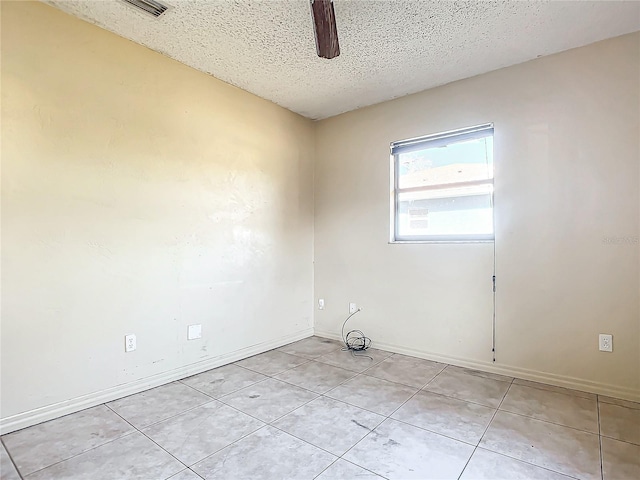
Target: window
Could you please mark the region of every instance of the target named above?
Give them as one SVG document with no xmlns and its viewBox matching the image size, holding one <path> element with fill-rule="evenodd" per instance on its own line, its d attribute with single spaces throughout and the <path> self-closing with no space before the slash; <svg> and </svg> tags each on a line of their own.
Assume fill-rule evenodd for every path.
<svg viewBox="0 0 640 480">
<path fill-rule="evenodd" d="M 475 127 L 391 143 L 392 176 L 391 242 L 432 241 L 481 241 L 494 239 L 493 220 L 493 124 Z"/>
</svg>

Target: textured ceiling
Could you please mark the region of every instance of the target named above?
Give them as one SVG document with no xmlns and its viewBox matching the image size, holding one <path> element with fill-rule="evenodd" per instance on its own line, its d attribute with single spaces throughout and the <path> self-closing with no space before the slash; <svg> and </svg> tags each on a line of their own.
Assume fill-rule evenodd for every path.
<svg viewBox="0 0 640 480">
<path fill-rule="evenodd" d="M 327 117 L 510 65 L 640 29 L 640 2 L 584 1 L 559 2 L 519 1 L 506 2 L 406 0 L 334 0 L 341 51 L 337 59 L 327 60 L 316 57 L 309 1 L 305 0 L 166 0 L 173 8 L 157 19 L 136 10 L 119 0 L 51 0 L 46 2 L 68 12 L 314 120 Z"/>
</svg>

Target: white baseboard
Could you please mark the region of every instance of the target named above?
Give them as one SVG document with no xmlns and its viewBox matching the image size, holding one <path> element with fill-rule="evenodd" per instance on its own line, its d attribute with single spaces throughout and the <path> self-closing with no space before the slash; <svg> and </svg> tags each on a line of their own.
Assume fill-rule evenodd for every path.
<svg viewBox="0 0 640 480">
<path fill-rule="evenodd" d="M 403 354 L 435 361 L 518 378 L 586 392 L 594 393 L 636 402 L 640 402 L 640 390 L 633 389 L 566 376 L 505 365 L 496 365 L 492 363 L 438 354 L 407 348 L 397 345 L 380 342 L 375 342 L 374 347 L 396 353 Z M 330 332 L 314 330 L 314 335 L 337 340 L 341 340 L 340 335 Z"/>
<path fill-rule="evenodd" d="M 0 434 L 5 434 L 56 418 L 137 393 L 221 366 L 264 352 L 313 335 L 313 328 L 308 328 L 278 339 L 261 343 L 220 356 L 184 366 L 165 372 L 96 392 L 14 415 L 0 419 Z"/>
</svg>

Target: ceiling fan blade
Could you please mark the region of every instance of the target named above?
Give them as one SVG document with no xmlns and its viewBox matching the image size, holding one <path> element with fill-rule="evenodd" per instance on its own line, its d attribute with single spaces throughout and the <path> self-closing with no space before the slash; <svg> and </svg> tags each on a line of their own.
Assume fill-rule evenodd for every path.
<svg viewBox="0 0 640 480">
<path fill-rule="evenodd" d="M 337 57 L 340 53 L 334 9 L 333 0 L 311 0 L 311 5 L 317 53 L 319 57 L 330 59 Z"/>
</svg>

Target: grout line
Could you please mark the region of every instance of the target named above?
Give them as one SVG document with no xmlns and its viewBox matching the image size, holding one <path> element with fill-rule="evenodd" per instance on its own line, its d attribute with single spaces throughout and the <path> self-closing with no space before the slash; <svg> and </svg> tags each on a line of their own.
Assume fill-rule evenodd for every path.
<svg viewBox="0 0 640 480">
<path fill-rule="evenodd" d="M 117 412 L 111 407 L 105 403 L 104 405 L 112 411 L 117 415 L 128 423 L 137 430 L 145 429 L 156 425 L 163 422 L 167 421 L 203 406 L 207 404 L 217 400 L 209 395 L 194 388 L 188 385 L 184 384 L 183 385 L 210 398 L 206 401 L 197 405 L 181 411 L 180 412 L 167 417 L 157 421 L 137 427 L 127 420 L 121 415 Z"/>
<path fill-rule="evenodd" d="M 387 477 L 379 473 L 374 472 L 374 471 L 362 466 L 342 457 L 338 459 L 349 463 L 356 466 L 377 476 L 383 479 L 388 480 L 389 480 L 389 477 Z"/>
<path fill-rule="evenodd" d="M 492 419 L 487 426 L 477 446 L 469 460 L 465 466 L 465 470 L 473 454 L 479 449 L 484 450 L 496 454 L 533 466 L 539 468 L 562 475 L 572 478 L 577 478 L 570 475 L 538 465 L 534 463 L 523 460 L 509 455 L 502 452 L 498 452 L 490 449 L 486 447 L 481 447 L 480 444 L 486 433 L 490 427 L 493 420 L 499 411 L 505 411 L 500 409 L 500 407 L 504 401 L 512 385 L 519 385 L 512 382 L 509 388 L 503 397 Z M 460 475 L 461 476 L 464 471 L 464 468 Z M 532 417 L 528 417 L 524 416 L 527 418 L 534 418 Z M 550 421 L 545 423 L 551 423 Z M 584 433 L 590 433 L 589 431 Z"/>
<path fill-rule="evenodd" d="M 558 387 L 554 385 L 546 384 L 540 382 L 526 381 L 530 383 L 525 384 L 516 382 L 514 380 L 514 385 L 521 387 L 536 389 L 536 390 L 564 395 L 572 397 L 575 397 L 587 400 L 595 400 L 598 395 L 593 393 L 562 387 Z M 542 388 L 546 386 L 554 387 L 555 389 Z M 571 392 L 576 392 L 588 395 L 579 395 Z M 554 389 L 567 390 L 565 391 L 559 391 Z M 515 380 L 525 380 L 516 378 Z"/>
<path fill-rule="evenodd" d="M 414 397 L 419 393 L 427 386 L 437 378 L 446 368 L 445 366 L 444 368 L 428 381 L 420 388 L 406 400 L 402 403 L 394 410 L 387 417 L 387 418 L 391 418 L 393 414 L 394 414 Z M 411 388 L 415 388 L 417 387 L 413 387 Z"/>
<path fill-rule="evenodd" d="M 621 440 L 623 439 L 613 437 L 608 435 L 600 435 L 600 437 L 605 438 L 616 441 L 616 442 L 623 443 L 635 446 L 640 446 L 640 443 L 634 443 L 630 441 L 626 440 Z"/>
<path fill-rule="evenodd" d="M 465 440 L 460 440 L 459 438 L 455 438 L 445 434 L 417 425 L 408 422 L 397 418 L 388 417 L 384 420 L 392 420 L 396 422 L 404 424 L 427 432 L 432 433 L 445 438 L 474 447 L 477 445 Z"/>
<path fill-rule="evenodd" d="M 313 394 L 317 396 L 322 395 L 317 392 L 308 389 L 285 381 L 278 378 L 272 377 L 267 378 L 269 379 L 262 380 L 251 385 L 242 388 L 236 391 L 229 394 L 226 394 L 215 400 L 217 400 L 225 404 L 227 404 L 224 399 L 230 395 L 240 392 L 244 390 L 252 388 L 257 385 L 265 382 L 269 380 L 273 380 L 277 382 L 284 383 L 286 384 Z"/>
<path fill-rule="evenodd" d="M 337 458 L 326 468 L 328 468 L 332 465 L 352 448 L 353 446 L 348 449 L 343 455 L 339 456 L 305 440 L 296 436 L 294 433 L 288 432 L 277 426 L 274 424 L 281 419 L 289 415 L 312 402 L 322 397 L 327 398 L 331 400 L 336 401 L 350 405 L 346 402 L 341 401 L 324 395 L 325 394 L 319 394 L 315 392 L 305 389 L 311 393 L 313 393 L 317 396 L 297 407 L 293 410 L 269 422 L 267 422 L 237 408 L 229 404 L 224 403 L 221 399 L 220 402 L 241 413 L 249 416 L 266 424 L 265 425 L 235 441 L 228 445 L 222 448 L 226 448 L 238 442 L 247 436 L 254 433 L 259 430 L 268 426 L 272 427 L 305 443 L 321 450 Z M 355 373 L 351 378 L 346 379 L 335 387 L 336 388 L 345 383 L 362 374 L 353 372 L 354 371 L 348 371 L 351 373 Z M 378 426 L 389 417 L 386 417 L 382 420 L 363 437 L 363 439 L 371 433 Z M 209 455 L 203 459 L 195 463 L 201 462 L 223 449 L 221 449 Z M 276 380 L 283 381 L 271 376 L 270 375 L 269 378 Z M 374 412 L 370 412 L 382 417 L 385 416 Z M 368 471 L 370 471 L 363 467 L 356 465 Z M 293 385 L 299 388 L 303 388 L 296 385 Z M 356 408 L 361 408 L 356 406 L 352 406 Z M 325 393 L 334 389 L 332 388 Z M 367 411 L 369 410 L 363 409 L 361 409 Z M 317 475 L 319 475 L 323 472 L 321 472 Z M 286 384 L 287 382 L 282 381 Z M 348 463 L 353 463 L 352 461 Z M 375 473 L 374 471 L 370 473 Z M 245 388 L 252 387 L 250 386 Z M 278 375 L 279 374 L 273 374 Z"/>
<path fill-rule="evenodd" d="M 635 410 L 640 410 L 640 402 L 636 402 L 628 400 L 620 399 L 613 397 L 608 397 L 610 398 L 631 404 L 634 404 L 634 406 L 624 405 L 626 404 L 617 403 L 610 401 L 604 400 L 600 397 L 607 397 L 606 395 L 602 395 L 598 394 L 597 396 L 600 403 L 607 405 L 615 406 L 628 409 Z"/>
<path fill-rule="evenodd" d="M 352 375 L 335 386 L 331 387 L 323 392 L 323 393 L 315 391 L 292 382 L 291 380 L 287 380 L 279 377 L 272 377 L 273 379 L 287 384 L 299 388 L 312 392 L 318 395 L 324 395 L 322 394 L 332 390 L 340 386 L 359 375 L 355 372 L 343 369 L 343 370 L 348 372 Z"/>
<path fill-rule="evenodd" d="M 242 414 L 250 417 L 263 423 L 260 427 L 246 434 L 227 445 L 221 448 L 201 459 L 189 466 L 189 468 L 203 461 L 224 449 L 239 442 L 245 438 L 268 426 L 272 427 L 296 438 L 316 448 L 319 448 L 336 457 L 336 455 L 306 441 L 297 437 L 296 436 L 277 427 L 273 423 L 288 415 L 293 412 L 289 412 L 269 422 L 267 422 L 255 416 L 243 411 L 238 408 L 220 401 L 224 405 Z M 322 395 L 316 394 L 317 396 L 301 405 L 294 410 L 296 410 L 319 398 Z"/>
<path fill-rule="evenodd" d="M 318 359 L 322 357 L 318 357 L 303 365 L 307 365 L 312 362 L 318 364 L 322 366 L 333 368 L 337 368 L 343 370 L 353 373 L 364 373 L 364 371 L 362 372 L 355 371 L 347 368 L 336 365 L 323 362 Z M 368 367 L 364 370 L 366 370 L 378 364 L 373 364 Z M 279 375 L 285 372 L 282 372 L 277 375 Z"/>
<path fill-rule="evenodd" d="M 24 479 L 24 477 L 18 468 L 16 463 L 11 454 L 6 446 L 2 437 L 0 437 L 0 444 L 4 449 L 20 479 Z"/>
<path fill-rule="evenodd" d="M 598 439 L 599 443 L 600 465 L 600 473 L 601 479 L 604 479 L 603 458 L 602 442 L 602 438 L 600 418 L 600 403 L 599 396 L 597 396 L 596 403 L 597 414 L 598 426 Z"/>
<path fill-rule="evenodd" d="M 383 423 L 389 418 L 385 418 L 380 424 L 373 429 L 372 428 L 369 432 L 353 445 L 338 458 L 342 459 L 347 461 L 349 461 L 343 457 L 346 455 L 353 449 L 358 445 L 363 442 L 366 438 L 373 434 L 378 434 L 378 433 L 374 431 Z M 370 471 L 361 465 L 353 462 L 349 462 L 351 463 L 367 470 Z M 372 471 L 373 474 L 380 475 L 377 473 Z"/>
<path fill-rule="evenodd" d="M 182 384 L 194 390 L 207 396 L 216 401 L 220 401 L 220 398 L 236 393 L 247 388 L 252 387 L 259 384 L 264 382 L 270 379 L 272 377 L 266 377 L 268 378 L 261 379 L 249 385 L 245 386 L 224 394 L 219 397 L 214 397 L 210 394 L 194 386 L 184 383 Z M 145 428 L 148 426 L 155 425 L 155 423 L 142 427 Z M 186 411 L 182 412 L 183 413 L 198 407 L 194 407 Z M 168 418 L 174 418 L 173 417 Z"/>
<path fill-rule="evenodd" d="M 545 420 L 528 415 L 516 412 L 508 411 L 509 410 L 497 409 L 501 412 L 507 413 L 512 415 L 516 415 L 522 417 L 549 424 L 550 424 L 584 433 L 598 436 L 598 433 L 562 424 L 561 424 L 547 420 Z"/>
<path fill-rule="evenodd" d="M 325 394 L 322 395 L 322 396 L 331 400 L 340 402 L 353 407 L 358 408 L 365 411 L 376 415 L 381 416 L 385 419 L 389 418 L 389 417 L 385 415 L 363 407 L 349 402 L 344 400 L 329 396 Z"/>
<path fill-rule="evenodd" d="M 467 467 L 469 463 L 475 454 L 481 442 L 498 412 L 500 407 L 504 401 L 513 384 L 513 379 L 505 392 L 498 406 L 495 410 L 492 417 L 485 428 L 472 453 L 468 459 L 458 477 L 458 480 L 460 479 Z"/>
<path fill-rule="evenodd" d="M 296 435 L 281 428 L 277 426 L 272 424 L 268 424 L 267 426 L 269 426 L 277 430 L 295 438 L 305 443 L 325 452 L 329 454 L 334 457 L 336 457 L 335 460 L 339 460 L 340 456 L 325 449 L 325 448 L 321 447 L 301 438 Z"/>
<path fill-rule="evenodd" d="M 276 375 L 278 375 L 298 367 L 309 363 L 314 360 L 301 357 L 295 355 L 287 354 L 306 361 L 284 369 L 275 373 L 271 374 L 265 373 L 251 368 L 246 366 L 240 365 L 236 363 L 232 364 L 240 367 L 253 373 L 258 373 L 265 376 L 272 378 Z M 285 353 L 284 351 L 279 353 Z M 264 352 L 267 353 L 269 352 Z M 253 357 L 248 357 L 251 358 Z"/>
<path fill-rule="evenodd" d="M 203 477 L 196 472 L 190 468 L 187 469 L 187 470 L 194 474 L 198 478 L 204 480 L 204 477 Z M 169 478 L 168 480 L 170 480 Z"/>
<path fill-rule="evenodd" d="M 148 436 L 134 425 L 129 422 L 117 412 L 107 405 L 105 404 L 110 410 L 132 426 L 135 430 L 156 445 L 162 450 L 168 454 L 186 468 L 189 468 L 183 462 L 174 455 L 159 444 L 153 439 Z M 178 473 L 180 472 L 176 472 L 176 475 Z M 146 428 L 148 427 L 143 427 Z"/>
<path fill-rule="evenodd" d="M 486 447 L 478 446 L 476 450 L 481 450 L 513 460 L 528 465 L 554 473 L 558 475 L 564 476 L 573 479 L 578 480 L 582 480 L 578 477 L 575 477 L 566 473 L 562 473 L 558 471 L 529 462 L 520 458 L 514 457 L 505 453 L 492 450 Z"/>
<path fill-rule="evenodd" d="M 135 433 L 135 430 L 127 432 L 105 441 L 105 442 L 87 449 L 55 462 L 28 473 L 26 476 L 28 476 L 59 464 L 93 450 Z M 20 471 L 15 463 L 11 454 L 5 444 L 4 437 L 20 431 L 26 430 L 37 426 L 79 413 L 84 411 L 103 406 L 113 413 L 116 413 L 105 403 L 89 407 L 77 412 L 72 413 L 28 427 L 3 435 L 0 440 L 11 460 L 16 466 L 16 470 L 21 478 L 25 477 Z M 126 419 L 125 422 L 135 429 Z M 116 414 L 121 419 L 120 415 Z"/>
<path fill-rule="evenodd" d="M 164 480 L 170 480 L 176 476 L 188 471 L 195 475 L 198 479 L 202 479 L 204 480 L 203 477 L 198 474 L 194 471 L 188 467 L 176 473 Z"/>
<path fill-rule="evenodd" d="M 131 431 L 118 437 L 110 440 L 104 443 L 80 452 L 62 460 L 58 461 L 39 469 L 29 473 L 27 476 L 30 476 L 36 473 L 60 464 L 77 457 L 86 453 L 94 450 L 134 434 L 137 432 Z"/>
<path fill-rule="evenodd" d="M 477 402 L 477 401 L 468 400 L 438 392 L 436 392 L 426 389 L 427 385 L 421 389 L 418 393 L 424 393 L 428 394 L 435 395 L 451 399 L 461 402 L 479 406 L 495 410 L 497 409 L 497 407 Z"/>
<path fill-rule="evenodd" d="M 421 389 L 419 389 L 415 392 L 406 400 L 398 407 L 389 414 L 391 415 L 382 415 L 385 419 L 380 422 L 375 428 L 370 430 L 366 435 L 353 445 L 345 452 L 339 457 L 347 461 L 349 460 L 344 459 L 344 456 L 359 444 L 372 434 L 374 434 L 375 430 L 381 425 L 388 420 L 396 420 L 390 417 L 405 404 L 421 391 Z M 430 383 L 439 375 L 444 371 L 446 367 L 445 367 L 423 386 L 423 388 Z M 350 462 L 373 473 L 379 475 L 378 473 L 374 472 L 363 467 L 361 465 Z M 414 386 L 410 388 L 415 388 Z M 347 403 L 346 401 L 342 403 Z M 361 408 L 360 406 L 356 408 Z M 376 413 L 375 411 L 371 413 Z M 376 414 L 381 415 L 379 414 L 379 413 Z M 376 378 L 378 377 L 373 377 Z M 338 399 L 333 399 L 336 400 Z M 435 432 L 430 432 L 433 433 Z"/>
<path fill-rule="evenodd" d="M 263 423 L 261 427 L 245 435 L 226 446 L 222 448 L 193 464 L 194 465 L 203 461 L 218 452 L 240 441 L 246 437 L 268 426 L 272 427 L 296 438 L 301 441 L 314 447 L 322 450 L 338 458 L 336 455 L 306 441 L 274 425 L 274 423 L 301 408 L 323 396 L 323 395 L 300 386 L 292 384 L 274 376 L 314 361 L 307 359 L 308 361 L 295 366 L 272 375 L 268 375 L 261 372 L 256 372 L 248 368 L 242 367 L 252 372 L 259 373 L 268 378 L 264 379 L 225 395 L 215 400 L 232 409 L 240 413 L 248 416 Z M 272 379 L 304 390 L 315 395 L 315 397 L 305 402 L 297 407 L 293 410 L 282 415 L 268 422 L 223 401 L 222 398 L 233 393 L 252 387 L 271 379 Z M 342 381 L 339 385 L 348 381 L 358 375 L 357 374 Z M 353 374 L 354 372 L 343 369 Z M 197 388 L 189 386 L 195 390 Z"/>
<path fill-rule="evenodd" d="M 388 378 L 382 378 L 374 375 L 370 373 L 366 373 L 366 371 L 364 371 L 360 374 L 370 377 L 374 378 L 399 385 L 416 389 L 417 388 L 419 392 L 420 391 L 424 389 L 431 381 L 431 380 L 425 384 L 421 387 L 417 387 L 415 385 L 411 385 L 397 381 L 386 379 Z M 444 369 L 444 367 L 441 371 L 436 374 L 436 376 L 440 375 Z"/>
<path fill-rule="evenodd" d="M 412 398 L 418 394 L 423 393 L 441 396 L 447 398 L 464 403 L 467 403 L 480 406 L 494 410 L 497 410 L 497 408 L 489 405 L 478 403 L 473 401 L 465 400 L 455 397 L 441 393 L 433 392 L 425 389 L 436 377 L 441 374 L 444 369 L 437 374 L 424 386 L 412 395 L 407 401 L 407 402 Z M 388 418 L 406 423 L 413 426 L 418 426 L 394 418 L 388 417 L 385 415 L 362 406 L 351 403 L 345 400 L 330 396 L 329 393 L 335 389 L 332 389 L 320 395 L 331 399 L 341 402 L 354 407 Z M 415 389 L 418 387 L 409 386 L 405 384 L 401 384 L 376 377 L 362 373 L 355 376 L 363 375 L 380 380 L 385 381 L 399 385 L 409 388 Z M 417 427 L 424 430 L 431 431 L 422 427 Z M 354 379 L 356 377 L 353 377 L 347 381 L 347 382 Z M 395 411 L 390 414 L 393 415 Z M 441 436 L 443 434 L 437 433 Z M 402 404 L 398 409 L 402 407 Z M 344 384 L 338 385 L 340 386 Z"/>
<path fill-rule="evenodd" d="M 313 477 L 314 480 L 316 479 L 332 466 L 341 459 L 338 457 L 328 466 Z"/>
<path fill-rule="evenodd" d="M 455 376 L 457 370 L 457 374 L 462 374 L 469 375 L 474 377 L 486 379 L 498 382 L 507 383 L 510 385 L 514 382 L 515 378 L 514 377 L 498 374 L 494 374 L 490 372 L 484 372 L 480 370 L 448 364 L 445 364 L 445 369 L 451 369 L 451 371 Z M 441 363 L 440 361 L 435 363 Z M 503 377 L 501 378 L 495 378 L 497 377 Z"/>
<path fill-rule="evenodd" d="M 249 436 L 254 434 L 259 431 L 269 426 L 270 425 L 263 422 L 262 421 L 263 425 L 258 428 L 242 436 L 234 441 L 223 447 L 218 449 L 195 462 L 191 464 L 188 468 L 191 469 L 198 464 L 202 462 L 239 442 Z"/>
</svg>

